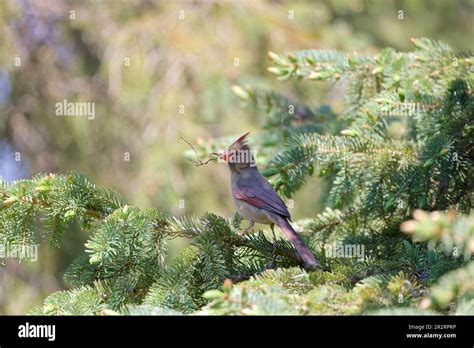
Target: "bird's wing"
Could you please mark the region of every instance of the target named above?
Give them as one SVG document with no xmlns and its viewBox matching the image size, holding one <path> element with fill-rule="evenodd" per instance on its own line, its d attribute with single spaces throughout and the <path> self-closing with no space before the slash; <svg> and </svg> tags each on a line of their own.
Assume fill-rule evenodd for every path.
<svg viewBox="0 0 474 348">
<path fill-rule="evenodd" d="M 235 190 L 234 195 L 236 199 L 242 200 L 254 206 L 259 208 L 264 209 L 290 219 L 290 214 L 285 204 L 272 187 L 262 187 L 241 186 Z"/>
</svg>

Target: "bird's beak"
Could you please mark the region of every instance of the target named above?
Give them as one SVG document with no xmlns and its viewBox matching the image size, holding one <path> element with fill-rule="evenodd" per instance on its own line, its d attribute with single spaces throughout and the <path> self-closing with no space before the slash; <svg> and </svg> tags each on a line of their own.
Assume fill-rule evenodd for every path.
<svg viewBox="0 0 474 348">
<path fill-rule="evenodd" d="M 226 163 L 229 161 L 230 157 L 228 152 L 226 151 L 222 152 L 220 155 L 220 159 Z"/>
</svg>

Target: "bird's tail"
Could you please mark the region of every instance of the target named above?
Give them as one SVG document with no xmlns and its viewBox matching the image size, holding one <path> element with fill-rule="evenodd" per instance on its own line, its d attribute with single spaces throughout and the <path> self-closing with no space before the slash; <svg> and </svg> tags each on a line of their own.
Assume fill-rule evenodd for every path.
<svg viewBox="0 0 474 348">
<path fill-rule="evenodd" d="M 279 226 L 285 235 L 288 240 L 293 244 L 304 263 L 311 267 L 315 267 L 319 265 L 318 261 L 317 261 L 312 253 L 286 219 L 281 217 L 278 220 Z"/>
</svg>

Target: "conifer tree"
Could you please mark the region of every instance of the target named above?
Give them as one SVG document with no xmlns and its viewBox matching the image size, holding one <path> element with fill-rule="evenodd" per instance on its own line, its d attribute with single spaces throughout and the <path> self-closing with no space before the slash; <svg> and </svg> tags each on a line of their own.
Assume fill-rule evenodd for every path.
<svg viewBox="0 0 474 348">
<path fill-rule="evenodd" d="M 63 277 L 72 289 L 54 293 L 46 298 L 43 306 L 32 309 L 30 313 L 52 315 L 87 314 L 474 314 L 474 217 L 472 213 L 474 176 L 474 101 L 472 90 L 474 81 L 473 54 L 465 51 L 457 52 L 444 43 L 422 38 L 413 40 L 415 48 L 413 52 L 398 52 L 389 48 L 374 56 L 325 50 L 311 50 L 269 54 L 273 66 L 267 69 L 279 79 L 326 81 L 346 84 L 345 110 L 338 114 L 325 107 L 301 104 L 275 92 L 237 86 L 233 90 L 244 106 L 265 114 L 268 120 L 264 131 L 257 138 L 263 149 L 276 153 L 274 157 L 265 161 L 263 172 L 283 197 L 290 198 L 316 175 L 324 181 L 323 212 L 294 223 L 322 265 L 310 273 L 302 268 L 302 262 L 290 243 L 280 238 L 274 241 L 268 231 L 260 231 L 242 238 L 238 233 L 242 219 L 237 215 L 229 220 L 208 212 L 200 217 L 177 218 L 159 209 L 142 209 L 128 205 L 124 198 L 109 189 L 98 187 L 78 173 L 38 175 L 32 179 L 0 184 L 0 242 L 22 246 L 35 243 L 36 228 L 53 247 L 60 247 L 72 223 L 91 233 L 83 254 L 70 265 Z M 166 265 L 167 243 L 171 238 L 187 238 L 191 242 L 170 265 Z M 328 254 L 327 245 L 364 246 L 361 257 L 339 257 Z M 393 130 L 395 124 L 405 130 L 401 137 Z M 199 151 L 215 150 L 204 144 Z"/>
</svg>

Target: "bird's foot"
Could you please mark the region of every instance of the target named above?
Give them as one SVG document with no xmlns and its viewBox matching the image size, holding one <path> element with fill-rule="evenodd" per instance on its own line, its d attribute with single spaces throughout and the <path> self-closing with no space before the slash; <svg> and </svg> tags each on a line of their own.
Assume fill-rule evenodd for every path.
<svg viewBox="0 0 474 348">
<path fill-rule="evenodd" d="M 237 230 L 237 234 L 241 237 L 244 238 L 247 232 L 246 230 L 240 230 L 238 232 Z"/>
<path fill-rule="evenodd" d="M 254 222 L 252 221 L 251 220 L 249 226 L 242 230 L 238 232 L 239 236 L 244 237 L 245 233 L 246 235 L 251 229 L 252 231 L 253 225 L 254 227 Z"/>
<path fill-rule="evenodd" d="M 239 237 L 240 238 L 244 241 L 247 241 L 248 239 L 247 232 L 243 231 L 237 231 L 237 234 Z"/>
<path fill-rule="evenodd" d="M 250 226 L 242 230 L 238 231 L 238 235 L 242 237 L 243 237 L 247 234 L 252 230 L 252 226 Z"/>
</svg>

